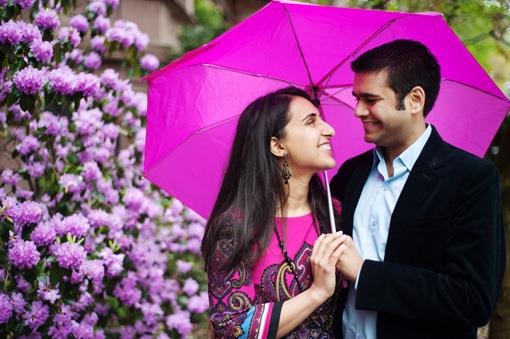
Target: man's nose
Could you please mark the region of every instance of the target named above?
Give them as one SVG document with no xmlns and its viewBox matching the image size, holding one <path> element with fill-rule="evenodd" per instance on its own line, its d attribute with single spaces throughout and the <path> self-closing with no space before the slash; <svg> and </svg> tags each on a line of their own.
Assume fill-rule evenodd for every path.
<svg viewBox="0 0 510 339">
<path fill-rule="evenodd" d="M 359 118 L 359 117 L 363 117 L 368 115 L 368 110 L 365 105 L 362 104 L 364 103 L 358 102 L 356 105 L 354 112 L 355 116 Z"/>
</svg>

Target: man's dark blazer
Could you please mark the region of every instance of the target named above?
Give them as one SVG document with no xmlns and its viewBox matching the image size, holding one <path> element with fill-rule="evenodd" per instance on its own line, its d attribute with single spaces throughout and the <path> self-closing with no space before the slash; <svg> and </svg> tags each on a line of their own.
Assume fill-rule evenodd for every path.
<svg viewBox="0 0 510 339">
<path fill-rule="evenodd" d="M 365 260 L 359 275 L 356 302 L 356 309 L 378 311 L 377 328 L 377 339 L 413 339 L 426 338 L 465 339 L 476 338 L 476 328 L 487 323 L 496 303 L 500 291 L 505 261 L 505 249 L 499 179 L 495 166 L 443 141 L 434 127 L 431 135 L 408 177 L 392 214 L 386 248 L 384 262 Z M 373 151 L 369 151 L 345 162 L 331 182 L 332 194 L 342 202 L 342 231 L 352 236 L 353 216 L 363 188 L 373 164 Z M 341 310 L 345 304 L 347 290 L 343 290 Z M 335 321 L 341 322 L 341 314 L 335 317 Z"/>
</svg>

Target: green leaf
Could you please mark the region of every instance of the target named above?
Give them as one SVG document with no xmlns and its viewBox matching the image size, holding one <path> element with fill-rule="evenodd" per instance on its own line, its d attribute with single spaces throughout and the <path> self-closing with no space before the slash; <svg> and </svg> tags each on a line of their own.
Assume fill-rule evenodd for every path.
<svg viewBox="0 0 510 339">
<path fill-rule="evenodd" d="M 35 96 L 22 94 L 20 98 L 20 106 L 23 110 L 31 112 L 34 112 L 35 104 L 36 100 Z"/>
<path fill-rule="evenodd" d="M 59 283 L 64 275 L 61 269 L 58 264 L 54 263 L 55 264 L 52 264 L 50 271 L 50 283 L 53 285 L 55 285 Z"/>
<path fill-rule="evenodd" d="M 120 306 L 120 302 L 119 301 L 116 297 L 110 296 L 108 296 L 107 299 L 108 304 L 113 308 L 115 309 L 119 307 Z"/>
<path fill-rule="evenodd" d="M 19 98 L 19 92 L 16 90 L 12 90 L 9 94 L 6 101 L 6 106 L 9 107 L 18 102 Z"/>
<path fill-rule="evenodd" d="M 179 296 L 178 296 L 177 300 L 179 304 L 183 307 L 185 307 L 187 305 L 189 298 L 185 295 L 181 295 Z"/>
<path fill-rule="evenodd" d="M 5 219 L 0 222 L 0 236 L 3 241 L 6 242 L 9 240 L 9 231 L 12 230 L 12 223 L 9 221 Z"/>
<path fill-rule="evenodd" d="M 115 311 L 118 317 L 122 320 L 127 319 L 129 315 L 129 309 L 124 306 L 120 306 L 115 308 Z"/>
</svg>

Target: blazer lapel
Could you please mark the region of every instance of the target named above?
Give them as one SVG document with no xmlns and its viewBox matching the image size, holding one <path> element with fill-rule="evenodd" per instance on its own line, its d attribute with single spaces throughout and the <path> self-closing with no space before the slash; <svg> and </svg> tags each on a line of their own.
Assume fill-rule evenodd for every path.
<svg viewBox="0 0 510 339">
<path fill-rule="evenodd" d="M 352 236 L 354 213 L 362 192 L 364 186 L 373 164 L 373 152 L 366 152 L 362 157 L 358 165 L 353 169 L 352 178 L 349 182 L 346 188 L 342 211 L 343 211 L 342 216 L 343 223 L 342 231 L 346 234 Z"/>
<path fill-rule="evenodd" d="M 400 233 L 405 232 L 405 220 L 415 219 L 420 210 L 420 206 L 423 206 L 425 202 L 434 189 L 439 178 L 437 170 L 446 165 L 441 152 L 443 148 L 444 143 L 434 127 L 430 137 L 412 169 L 400 195 L 391 217 L 385 255 L 385 260 L 392 260 L 394 246 L 393 244 L 398 238 Z"/>
</svg>

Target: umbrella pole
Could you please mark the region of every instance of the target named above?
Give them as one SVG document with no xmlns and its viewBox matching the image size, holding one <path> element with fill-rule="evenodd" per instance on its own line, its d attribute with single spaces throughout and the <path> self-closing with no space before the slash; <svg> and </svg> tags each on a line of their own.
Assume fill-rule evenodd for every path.
<svg viewBox="0 0 510 339">
<path fill-rule="evenodd" d="M 329 216 L 332 233 L 336 233 L 336 226 L 334 216 L 332 201 L 327 170 L 324 170 L 324 177 L 327 194 L 328 206 Z M 310 82 L 311 84 L 308 90 L 314 104 L 319 110 L 320 114 L 324 121 L 326 121 L 325 117 L 319 97 L 319 87 L 313 84 L 310 76 Z"/>
<path fill-rule="evenodd" d="M 325 184 L 327 192 L 327 196 L 328 204 L 329 215 L 332 233 L 334 233 L 337 231 L 334 216 L 333 207 L 330 189 L 328 177 L 327 170 L 325 170 L 324 173 Z"/>
</svg>

